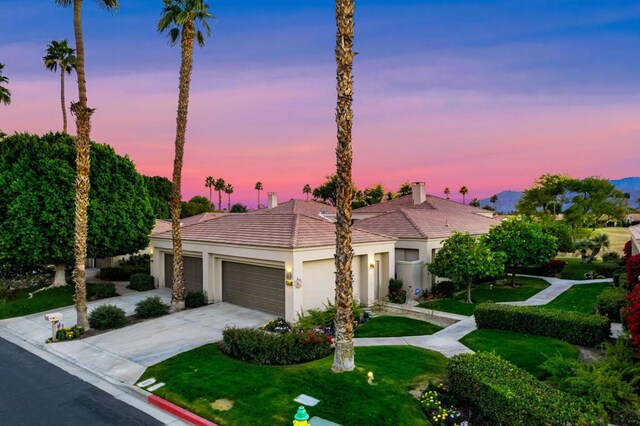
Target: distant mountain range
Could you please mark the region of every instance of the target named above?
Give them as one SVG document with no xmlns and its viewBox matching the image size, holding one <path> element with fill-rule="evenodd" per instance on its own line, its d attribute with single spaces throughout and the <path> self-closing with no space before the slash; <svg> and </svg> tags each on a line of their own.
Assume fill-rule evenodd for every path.
<svg viewBox="0 0 640 426">
<path fill-rule="evenodd" d="M 640 207 L 637 201 L 640 197 L 640 177 L 628 177 L 610 181 L 617 189 L 630 194 L 629 206 L 633 207 Z M 522 195 L 522 191 L 505 190 L 497 194 L 498 200 L 496 206 L 498 212 L 507 213 L 513 212 L 517 203 Z M 480 199 L 481 206 L 493 206 L 489 198 Z"/>
</svg>

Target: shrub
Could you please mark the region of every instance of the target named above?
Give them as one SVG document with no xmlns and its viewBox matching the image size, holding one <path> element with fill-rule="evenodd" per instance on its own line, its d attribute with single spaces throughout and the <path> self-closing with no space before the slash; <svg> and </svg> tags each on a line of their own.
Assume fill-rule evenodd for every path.
<svg viewBox="0 0 640 426">
<path fill-rule="evenodd" d="M 639 279 L 640 271 L 640 254 L 629 256 L 626 260 L 626 264 L 627 282 L 628 288 L 632 290 L 638 283 Z"/>
<path fill-rule="evenodd" d="M 194 290 L 187 292 L 185 296 L 185 306 L 187 309 L 196 308 L 207 305 L 207 296 L 206 292 Z"/>
<path fill-rule="evenodd" d="M 624 246 L 623 251 L 625 258 L 629 258 L 631 256 L 632 250 L 632 246 L 631 248 L 632 243 L 630 239 L 629 241 L 626 242 Z"/>
<path fill-rule="evenodd" d="M 607 263 L 608 262 L 616 263 L 623 267 L 624 263 L 624 260 L 622 256 L 617 252 L 608 252 L 604 254 L 603 253 L 602 258 L 603 262 Z"/>
<path fill-rule="evenodd" d="M 132 275 L 137 274 L 149 274 L 150 270 L 149 266 L 136 266 L 125 265 L 118 267 L 109 267 L 101 268 L 97 275 L 97 279 L 98 278 L 105 280 L 121 281 L 125 281 L 129 280 Z"/>
<path fill-rule="evenodd" d="M 636 285 L 634 289 L 627 297 L 628 305 L 624 310 L 622 314 L 626 325 L 626 327 L 630 334 L 632 342 L 640 354 L 640 285 Z"/>
<path fill-rule="evenodd" d="M 620 269 L 620 265 L 615 262 L 607 262 L 603 263 L 596 263 L 595 268 L 596 274 L 609 278 L 613 277 L 614 272 Z"/>
<path fill-rule="evenodd" d="M 602 293 L 597 296 L 594 306 L 594 313 L 606 316 L 606 317 L 615 322 L 621 322 L 621 310 L 625 307 L 627 292 L 624 288 L 612 287 L 604 289 Z"/>
<path fill-rule="evenodd" d="M 398 303 L 402 304 L 406 302 L 407 294 L 406 290 L 403 289 L 403 281 L 398 279 L 391 278 L 389 281 L 389 285 L 388 288 L 389 292 L 387 296 L 390 303 Z"/>
<path fill-rule="evenodd" d="M 247 362 L 266 365 L 287 365 L 303 363 L 327 356 L 331 350 L 330 336 L 319 332 L 309 330 L 279 334 L 269 333 L 259 329 L 230 327 L 223 330 L 223 344 L 221 348 L 223 352 L 230 356 Z"/>
<path fill-rule="evenodd" d="M 278 318 L 271 321 L 261 328 L 267 331 L 282 334 L 292 331 L 292 327 L 290 323 L 289 323 L 283 318 Z"/>
<path fill-rule="evenodd" d="M 167 314 L 169 309 L 169 308 L 162 300 L 159 296 L 152 296 L 154 297 L 149 297 L 140 301 L 136 304 L 135 311 L 136 317 L 142 319 L 159 317 Z"/>
<path fill-rule="evenodd" d="M 448 386 L 452 394 L 461 400 L 467 402 L 484 417 L 491 420 L 491 424 L 516 426 L 525 425 L 602 425 L 607 424 L 605 414 L 599 407 L 553 388 L 537 380 L 534 376 L 492 353 L 478 353 L 457 355 L 449 360 L 447 367 Z"/>
<path fill-rule="evenodd" d="M 433 287 L 432 292 L 434 294 L 442 295 L 446 297 L 452 297 L 454 292 L 457 288 L 454 282 L 447 280 L 444 281 L 436 282 Z"/>
<path fill-rule="evenodd" d="M 154 278 L 150 275 L 146 274 L 135 274 L 131 276 L 129 285 L 127 285 L 127 288 L 138 291 L 146 291 L 150 290 L 155 289 L 155 282 Z"/>
<path fill-rule="evenodd" d="M 625 268 L 620 268 L 614 272 L 612 276 L 613 282 L 613 286 L 618 287 L 626 287 L 627 285 L 627 277 Z"/>
<path fill-rule="evenodd" d="M 56 335 L 57 340 L 63 341 L 67 341 L 82 337 L 85 333 L 84 327 L 74 326 L 69 328 L 62 328 L 57 330 Z"/>
<path fill-rule="evenodd" d="M 610 338 L 610 322 L 606 317 L 551 309 L 543 309 L 538 307 L 522 306 L 513 306 L 500 304 L 482 303 L 475 308 L 474 315 L 478 328 L 498 329 L 556 338 L 578 345 L 587 346 L 595 346 Z"/>
<path fill-rule="evenodd" d="M 151 256 L 148 254 L 132 254 L 127 259 L 119 261 L 121 266 L 129 266 L 145 268 L 149 269 L 150 265 Z"/>
<path fill-rule="evenodd" d="M 562 271 L 567 264 L 565 260 L 553 259 L 548 262 L 542 265 L 538 266 L 533 266 L 525 267 L 521 268 L 523 274 L 554 277 L 559 276 Z"/>
<path fill-rule="evenodd" d="M 321 329 L 332 333 L 334 322 L 336 315 L 336 310 L 335 305 L 328 300 L 324 310 L 318 309 L 309 309 L 305 315 L 298 314 L 298 320 L 295 327 L 300 330 L 308 330 Z M 354 300 L 353 305 L 353 318 L 356 323 L 360 323 L 366 321 L 367 317 L 363 309 L 358 302 Z"/>
<path fill-rule="evenodd" d="M 108 298 L 117 296 L 116 287 L 114 283 L 110 282 L 102 282 L 100 283 L 92 283 L 91 285 L 87 286 L 88 296 L 91 300 Z"/>
<path fill-rule="evenodd" d="M 17 289 L 16 289 L 12 287 L 8 287 L 0 286 L 0 301 L 9 302 L 14 301 L 17 297 L 18 293 Z"/>
<path fill-rule="evenodd" d="M 92 328 L 102 330 L 120 328 L 126 325 L 127 321 L 124 310 L 114 305 L 107 304 L 99 306 L 93 310 L 91 312 L 89 316 L 89 323 Z"/>
</svg>

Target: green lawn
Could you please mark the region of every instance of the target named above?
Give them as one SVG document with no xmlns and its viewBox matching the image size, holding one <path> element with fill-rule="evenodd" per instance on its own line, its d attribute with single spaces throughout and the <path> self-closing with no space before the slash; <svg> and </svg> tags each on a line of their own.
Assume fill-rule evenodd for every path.
<svg viewBox="0 0 640 426">
<path fill-rule="evenodd" d="M 37 290 L 35 289 L 20 289 L 15 300 L 8 302 L 0 301 L 0 319 L 10 318 L 28 315 L 41 312 L 48 311 L 62 307 L 69 306 L 74 304 L 74 294 L 75 290 L 73 286 L 68 285 L 63 287 L 53 288 L 34 294 L 32 299 L 28 298 L 30 292 Z M 100 284 L 88 283 L 87 286 L 88 292 L 91 293 L 91 288 Z"/>
<path fill-rule="evenodd" d="M 472 300 L 474 304 L 466 304 L 466 292 L 462 292 L 451 299 L 442 299 L 419 304 L 420 307 L 469 316 L 472 315 L 476 304 L 490 301 L 495 302 L 522 301 L 528 299 L 550 285 L 547 282 L 539 278 L 521 277 L 517 277 L 516 280 L 518 287 L 514 287 L 510 286 L 508 278 L 489 283 L 484 283 L 472 290 Z"/>
<path fill-rule="evenodd" d="M 391 316 L 381 316 L 372 319 L 366 323 L 356 328 L 354 335 L 357 337 L 396 337 L 407 336 L 430 335 L 442 329 L 441 327 L 424 321 L 405 317 Z"/>
<path fill-rule="evenodd" d="M 608 235 L 610 240 L 610 246 L 608 251 L 617 252 L 622 255 L 624 246 L 626 242 L 630 240 L 630 236 L 629 229 L 624 227 L 607 227 L 605 228 L 600 228 L 596 229 L 596 232 L 603 233 Z"/>
<path fill-rule="evenodd" d="M 548 359 L 558 354 L 565 358 L 578 359 L 579 350 L 573 345 L 563 341 L 547 337 L 535 336 L 507 331 L 497 330 L 481 329 L 472 332 L 459 341 L 474 351 L 493 352 L 538 377 L 542 377 L 546 373 L 539 366 Z"/>
<path fill-rule="evenodd" d="M 591 271 L 595 271 L 595 262 L 588 264 L 583 264 L 580 257 L 558 257 L 558 259 L 566 261 L 568 263 L 563 269 L 559 277 L 563 279 L 578 280 L 585 280 L 584 274 Z"/>
<path fill-rule="evenodd" d="M 574 311 L 588 314 L 593 313 L 593 306 L 597 297 L 603 290 L 612 284 L 605 282 L 604 283 L 578 284 L 573 286 L 541 308 L 550 308 L 568 311 Z"/>
<path fill-rule="evenodd" d="M 215 344 L 210 344 L 173 357 L 149 368 L 139 380 L 152 377 L 167 384 L 154 393 L 215 422 L 232 425 L 290 425 L 299 404 L 292 400 L 303 393 L 319 399 L 320 404 L 308 408 L 308 413 L 345 425 L 408 425 L 425 424 L 425 419 L 417 401 L 407 392 L 412 389 L 422 389 L 428 380 L 441 380 L 445 375 L 446 358 L 438 353 L 414 347 L 365 347 L 356 349 L 356 371 L 336 374 L 331 371 L 333 355 L 310 363 L 294 366 L 263 366 L 244 363 L 221 354 Z M 230 411 L 214 411 L 209 404 L 221 398 L 231 399 L 235 404 Z M 374 372 L 375 380 L 373 386 L 367 383 L 368 371 Z"/>
</svg>

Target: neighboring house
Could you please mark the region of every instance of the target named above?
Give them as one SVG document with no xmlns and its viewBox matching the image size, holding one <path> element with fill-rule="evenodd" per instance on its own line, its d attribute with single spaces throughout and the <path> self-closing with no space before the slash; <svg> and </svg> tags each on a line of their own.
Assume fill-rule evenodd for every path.
<svg viewBox="0 0 640 426">
<path fill-rule="evenodd" d="M 628 213 L 626 219 L 627 223 L 632 224 L 630 225 L 640 224 L 640 213 Z"/>
<path fill-rule="evenodd" d="M 629 227 L 629 229 L 631 236 L 631 250 L 632 250 L 631 254 L 633 255 L 640 254 L 640 224 L 637 225 Z"/>
<path fill-rule="evenodd" d="M 313 201 L 294 200 L 278 205 L 275 194 L 270 194 L 270 208 L 248 213 L 219 215 L 182 227 L 185 280 L 187 290 L 206 290 L 210 302 L 223 301 L 280 315 L 293 322 L 298 314 L 312 308 L 320 308 L 329 301 L 335 300 L 335 224 L 323 217 L 324 212 L 331 212 L 332 207 Z M 395 238 L 378 233 L 354 228 L 353 237 L 354 258 L 353 262 L 354 298 L 365 306 L 386 296 L 388 279 L 395 275 Z M 151 271 L 160 286 L 172 287 L 172 244 L 170 231 L 151 236 L 152 265 Z"/>
<path fill-rule="evenodd" d="M 454 231 L 467 232 L 473 235 L 486 234 L 492 226 L 498 225 L 499 221 L 492 218 L 493 212 L 465 205 L 452 201 L 426 194 L 423 181 L 412 184 L 412 194 L 389 201 L 353 210 L 354 228 L 387 235 L 397 238 L 395 247 L 396 277 L 403 280 L 406 289 L 411 285 L 413 289 L 430 290 L 436 278 L 425 269 L 425 263 L 430 263 L 445 239 L 451 236 Z"/>
</svg>

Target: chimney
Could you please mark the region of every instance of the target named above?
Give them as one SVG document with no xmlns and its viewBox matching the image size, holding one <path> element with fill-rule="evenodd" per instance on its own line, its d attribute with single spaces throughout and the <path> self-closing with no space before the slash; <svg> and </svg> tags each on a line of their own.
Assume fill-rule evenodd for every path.
<svg viewBox="0 0 640 426">
<path fill-rule="evenodd" d="M 425 182 L 414 182 L 412 185 L 412 192 L 413 204 L 415 205 L 419 205 L 425 202 L 426 201 L 425 186 Z"/>
<path fill-rule="evenodd" d="M 278 203 L 277 198 L 277 193 L 275 192 L 269 192 L 268 195 L 268 208 L 272 208 L 277 207 Z"/>
</svg>

